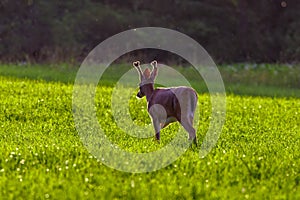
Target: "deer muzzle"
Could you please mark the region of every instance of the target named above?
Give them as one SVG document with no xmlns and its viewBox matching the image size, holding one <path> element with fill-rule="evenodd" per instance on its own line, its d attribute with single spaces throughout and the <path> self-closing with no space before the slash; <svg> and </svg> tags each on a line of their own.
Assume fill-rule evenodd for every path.
<svg viewBox="0 0 300 200">
<path fill-rule="evenodd" d="M 139 91 L 136 96 L 139 98 L 142 98 L 143 96 L 143 94 Z"/>
</svg>

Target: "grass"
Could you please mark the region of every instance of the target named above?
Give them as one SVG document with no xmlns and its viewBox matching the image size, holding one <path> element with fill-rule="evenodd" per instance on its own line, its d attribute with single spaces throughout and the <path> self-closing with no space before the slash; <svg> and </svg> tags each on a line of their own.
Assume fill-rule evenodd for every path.
<svg viewBox="0 0 300 200">
<path fill-rule="evenodd" d="M 226 91 L 229 94 L 276 97 L 300 97 L 300 65 L 259 64 L 236 64 L 232 65 L 228 65 L 218 66 L 223 79 Z M 43 80 L 49 82 L 73 83 L 79 66 L 71 66 L 67 64 L 37 65 L 21 64 L 0 64 L 0 75 L 8 77 L 23 78 L 37 80 Z M 131 65 L 125 64 L 111 65 L 104 74 L 101 81 L 102 85 L 113 86 L 124 73 L 131 69 Z M 196 90 L 201 93 L 208 91 L 204 82 L 199 85 L 202 79 L 198 72 L 191 68 L 177 67 L 175 65 L 175 69 L 185 76 Z"/>
<path fill-rule="evenodd" d="M 0 75 L 8 77 L 23 78 L 36 80 L 53 81 L 67 83 L 72 83 L 74 80 L 76 76 L 76 67 L 66 64 L 44 65 L 38 65 L 36 64 L 32 65 L 19 63 L 21 64 L 0 64 Z"/>
<path fill-rule="evenodd" d="M 52 68 L 48 69 L 37 66 L 32 68 L 28 66 L 25 71 L 19 69 L 20 66 L 5 65 L 0 71 L 0 99 L 1 103 L 0 118 L 0 139 L 1 143 L 0 150 L 2 154 L 0 158 L 0 199 L 168 199 L 299 199 L 300 165 L 300 99 L 292 92 L 288 92 L 283 95 L 275 97 L 271 95 L 260 96 L 240 95 L 228 93 L 227 100 L 227 115 L 222 134 L 213 150 L 204 158 L 199 158 L 198 153 L 199 148 L 190 148 L 177 160 L 165 168 L 154 172 L 144 173 L 128 173 L 111 169 L 95 158 L 88 152 L 82 143 L 75 128 L 72 113 L 72 94 L 74 73 L 70 68 L 60 69 Z M 162 131 L 162 144 L 157 144 L 151 139 L 138 139 L 125 134 L 114 122 L 110 107 L 110 98 L 114 85 L 104 78 L 104 86 L 99 86 L 96 98 L 97 115 L 99 123 L 106 131 L 107 137 L 116 144 L 128 151 L 137 152 L 144 152 L 155 151 L 171 141 L 179 125 L 173 124 Z M 199 97 L 200 118 L 197 133 L 200 144 L 209 125 L 210 113 L 209 94 L 201 93 Z M 145 100 L 137 100 L 133 92 L 129 102 L 130 114 L 135 123 L 142 125 L 149 124 L 150 120 L 145 109 Z M 271 87 L 278 92 L 287 85 Z M 251 91 L 255 92 L 264 86 L 257 86 Z M 287 91 L 298 91 L 297 88 L 290 87 Z M 66 76 L 61 70 L 70 71 Z M 244 88 L 236 86 L 240 90 L 244 93 Z M 41 71 L 35 70 L 40 67 Z"/>
</svg>

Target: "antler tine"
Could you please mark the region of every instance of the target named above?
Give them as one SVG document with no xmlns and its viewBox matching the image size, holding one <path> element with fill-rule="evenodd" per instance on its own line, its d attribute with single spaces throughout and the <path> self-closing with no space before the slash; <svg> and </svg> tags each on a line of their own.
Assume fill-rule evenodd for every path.
<svg viewBox="0 0 300 200">
<path fill-rule="evenodd" d="M 134 64 L 133 65 L 137 70 L 140 76 L 140 80 L 142 80 L 143 76 L 143 74 L 140 67 L 140 61 L 136 61 L 132 63 Z"/>
<path fill-rule="evenodd" d="M 151 67 L 152 65 L 153 69 L 151 73 L 151 79 L 153 79 L 154 80 L 157 75 L 157 61 L 155 60 L 151 62 Z"/>
<path fill-rule="evenodd" d="M 155 60 L 154 59 L 151 63 L 151 64 L 153 68 L 157 68 L 157 61 Z"/>
</svg>

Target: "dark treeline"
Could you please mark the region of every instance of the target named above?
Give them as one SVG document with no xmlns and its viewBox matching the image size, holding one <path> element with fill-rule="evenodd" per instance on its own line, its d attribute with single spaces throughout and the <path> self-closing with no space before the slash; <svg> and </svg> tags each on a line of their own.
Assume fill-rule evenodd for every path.
<svg viewBox="0 0 300 200">
<path fill-rule="evenodd" d="M 1 0 L 0 7 L 0 61 L 5 62 L 25 61 L 30 62 L 47 62 L 80 61 L 98 44 L 112 35 L 132 28 L 148 26 L 157 26 L 177 30 L 188 35 L 198 41 L 218 63 L 241 62 L 299 62 L 300 54 L 300 0 L 263 0 L 259 1 L 243 0 L 150 0 L 127 0 L 106 0 L 102 1 L 90 0 L 74 0 L 70 1 L 52 0 Z"/>
</svg>

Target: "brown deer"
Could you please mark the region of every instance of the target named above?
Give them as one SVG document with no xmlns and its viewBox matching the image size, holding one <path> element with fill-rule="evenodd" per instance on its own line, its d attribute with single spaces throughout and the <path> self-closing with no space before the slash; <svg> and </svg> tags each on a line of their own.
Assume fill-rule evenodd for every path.
<svg viewBox="0 0 300 200">
<path fill-rule="evenodd" d="M 136 97 L 143 98 L 145 95 L 148 103 L 148 112 L 152 120 L 153 125 L 155 130 L 155 136 L 158 141 L 160 141 L 160 130 L 165 127 L 169 124 L 176 121 L 180 122 L 183 127 L 189 134 L 189 140 L 193 140 L 193 141 L 197 146 L 196 132 L 193 126 L 194 115 L 197 104 L 197 94 L 193 88 L 181 86 L 180 87 L 162 88 L 154 88 L 154 81 L 157 75 L 158 71 L 157 65 L 157 61 L 152 61 L 151 64 L 153 68 L 151 73 L 148 67 L 142 72 L 139 61 L 135 61 L 137 62 L 133 62 L 133 66 L 137 69 L 140 78 L 139 91 Z"/>
</svg>

